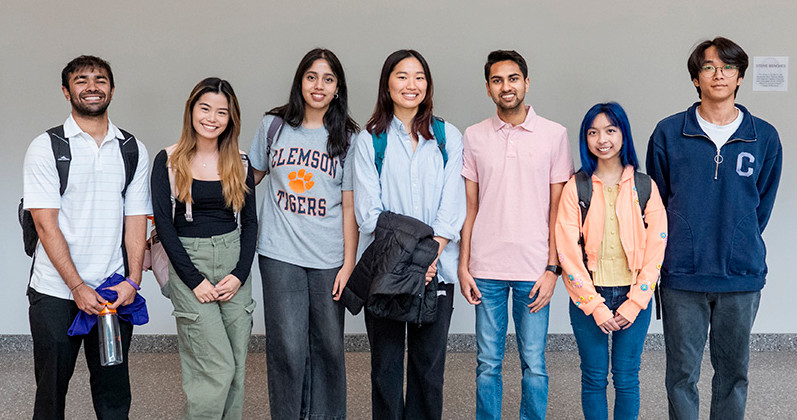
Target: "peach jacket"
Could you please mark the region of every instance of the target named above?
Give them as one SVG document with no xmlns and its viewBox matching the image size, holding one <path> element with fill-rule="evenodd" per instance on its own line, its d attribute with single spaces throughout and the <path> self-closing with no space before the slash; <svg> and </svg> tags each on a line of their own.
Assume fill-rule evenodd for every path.
<svg viewBox="0 0 797 420">
<path fill-rule="evenodd" d="M 629 264 L 629 270 L 633 272 L 633 282 L 627 299 L 616 311 L 632 323 L 640 311 L 648 306 L 655 289 L 665 252 L 667 235 L 667 222 L 666 213 L 656 184 L 652 181 L 650 197 L 645 209 L 645 221 L 649 224 L 646 229 L 642 218 L 634 178 L 634 168 L 628 165 L 624 170 L 619 184 L 620 188 L 615 206 L 619 227 L 620 240 Z M 587 315 L 592 315 L 598 326 L 615 316 L 604 303 L 604 299 L 596 291 L 589 272 L 597 269 L 599 249 L 603 237 L 605 205 L 602 181 L 593 175 L 593 193 L 589 210 L 583 227 L 588 268 L 584 266 L 579 240 L 581 227 L 581 217 L 575 177 L 567 182 L 562 192 L 555 229 L 558 257 L 563 270 L 562 278 L 572 301 Z"/>
</svg>

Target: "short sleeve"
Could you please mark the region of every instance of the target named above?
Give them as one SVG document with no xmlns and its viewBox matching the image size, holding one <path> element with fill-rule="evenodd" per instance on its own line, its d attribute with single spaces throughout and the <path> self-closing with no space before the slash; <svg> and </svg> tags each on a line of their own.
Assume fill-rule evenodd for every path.
<svg viewBox="0 0 797 420">
<path fill-rule="evenodd" d="M 61 201 L 60 190 L 60 183 L 56 168 L 49 136 L 45 133 L 33 140 L 26 153 L 23 165 L 23 195 L 25 208 L 60 208 Z"/>
<path fill-rule="evenodd" d="M 344 191 L 353 191 L 353 168 L 354 160 L 352 157 L 354 149 L 353 145 L 356 135 L 352 134 L 350 138 L 349 145 L 347 152 L 344 158 L 343 165 L 342 185 L 341 190 Z"/>
<path fill-rule="evenodd" d="M 273 119 L 272 115 L 266 115 L 262 120 L 254 135 L 249 152 L 250 163 L 253 168 L 254 169 L 268 173 L 270 168 L 269 168 L 267 152 L 267 129 Z"/>
<path fill-rule="evenodd" d="M 144 144 L 140 141 L 136 140 L 139 151 L 139 157 L 133 179 L 127 189 L 125 196 L 124 212 L 126 216 L 144 215 L 148 215 L 152 214 L 152 210 L 151 197 L 149 185 L 149 159 L 148 152 Z"/>
<path fill-rule="evenodd" d="M 462 176 L 467 179 L 478 183 L 478 170 L 471 144 L 473 133 L 473 129 L 469 127 L 465 132 L 462 139 L 463 145 L 463 161 Z"/>
<path fill-rule="evenodd" d="M 557 138 L 555 147 L 552 149 L 551 156 L 551 161 L 550 184 L 567 182 L 574 173 L 574 167 L 572 158 L 566 129 L 562 128 L 561 135 Z"/>
</svg>

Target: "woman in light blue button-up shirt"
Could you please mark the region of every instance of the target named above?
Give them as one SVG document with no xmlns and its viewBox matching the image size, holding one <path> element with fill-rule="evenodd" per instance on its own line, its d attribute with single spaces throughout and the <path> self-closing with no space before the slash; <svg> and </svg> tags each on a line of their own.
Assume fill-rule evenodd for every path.
<svg viewBox="0 0 797 420">
<path fill-rule="evenodd" d="M 419 52 L 412 50 L 399 50 L 388 56 L 382 68 L 377 104 L 365 130 L 358 135 L 353 149 L 355 214 L 360 228 L 358 256 L 372 243 L 378 215 L 386 210 L 414 217 L 431 226 L 440 245 L 438 260 L 427 271 L 427 281 L 438 281 L 438 319 L 434 323 L 419 325 L 375 317 L 366 311 L 365 318 L 372 356 L 372 410 L 374 419 L 428 418 L 439 419 L 442 415 L 442 395 L 446 345 L 452 310 L 454 285 L 457 280 L 459 233 L 466 215 L 464 182 L 462 176 L 462 135 L 454 126 L 444 123 L 445 141 L 440 141 L 434 137 L 432 107 L 433 85 L 428 65 Z M 386 145 L 380 173 L 375 162 L 374 136 L 386 135 Z M 403 394 L 405 337 L 408 351 L 406 403 Z"/>
</svg>

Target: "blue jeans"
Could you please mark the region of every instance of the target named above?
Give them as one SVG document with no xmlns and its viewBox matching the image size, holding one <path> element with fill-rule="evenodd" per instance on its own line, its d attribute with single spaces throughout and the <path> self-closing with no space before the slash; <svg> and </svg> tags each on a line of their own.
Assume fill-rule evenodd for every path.
<svg viewBox="0 0 797 420">
<path fill-rule="evenodd" d="M 612 332 L 612 344 L 610 353 L 608 335 L 602 332 L 595 322 L 593 316 L 588 316 L 571 301 L 569 308 L 571 323 L 581 359 L 581 394 L 582 408 L 585 419 L 608 419 L 608 405 L 606 391 L 608 384 L 609 363 L 611 358 L 611 370 L 615 391 L 614 420 L 637 419 L 640 405 L 639 386 L 639 375 L 641 356 L 651 317 L 651 305 L 640 312 L 632 325 L 626 329 Z M 608 308 L 614 312 L 627 298 L 630 286 L 622 287 L 596 287 L 597 292 L 603 297 Z"/>
<path fill-rule="evenodd" d="M 508 322 L 508 296 L 511 288 L 512 294 L 512 311 L 516 332 L 522 374 L 519 419 L 545 419 L 548 395 L 548 376 L 545 366 L 545 351 L 547 336 L 549 313 L 549 305 L 536 313 L 530 313 L 527 306 L 533 300 L 528 296 L 536 282 L 475 279 L 477 286 L 482 294 L 481 303 L 475 306 L 476 316 L 477 359 L 476 381 L 477 387 L 476 419 L 501 419 L 502 401 L 502 366 Z"/>
<path fill-rule="evenodd" d="M 716 293 L 696 292 L 662 288 L 663 329 L 666 349 L 666 384 L 670 419 L 697 419 L 699 412 L 699 396 L 697 388 L 705 343 L 708 335 L 711 361 L 714 371 L 710 412 L 710 419 L 734 420 L 744 418 L 747 395 L 750 334 L 760 301 L 760 291 Z"/>
<path fill-rule="evenodd" d="M 346 379 L 343 337 L 344 319 L 344 306 L 332 299 L 332 289 L 338 269 L 309 269 L 259 255 L 259 263 L 263 284 L 266 337 L 266 347 L 268 386 L 271 415 L 272 419 L 344 419 L 346 415 Z"/>
</svg>

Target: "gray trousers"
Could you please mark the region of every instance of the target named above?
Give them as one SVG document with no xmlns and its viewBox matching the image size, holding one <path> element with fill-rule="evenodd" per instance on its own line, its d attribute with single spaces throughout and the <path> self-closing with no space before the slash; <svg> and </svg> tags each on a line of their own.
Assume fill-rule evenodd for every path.
<svg viewBox="0 0 797 420">
<path fill-rule="evenodd" d="M 705 293 L 662 288 L 663 329 L 666 349 L 666 375 L 665 382 L 668 398 L 670 420 L 697 420 L 699 413 L 699 396 L 697 387 L 705 343 L 708 335 L 711 362 L 714 370 L 709 418 L 713 420 L 744 420 L 748 386 L 749 342 L 751 330 L 759 305 L 761 291 L 749 292 Z"/>
<path fill-rule="evenodd" d="M 200 303 L 191 289 L 182 282 L 170 266 L 169 283 L 177 326 L 179 350 L 181 359 L 183 389 L 187 398 L 182 417 L 190 419 L 241 419 L 243 413 L 245 366 L 248 343 L 252 328 L 252 313 L 255 307 L 251 294 L 251 279 L 247 280 L 232 299 L 226 302 Z M 234 269 L 239 257 L 240 236 L 237 230 L 226 234 L 207 238 L 180 238 L 193 264 L 212 284 L 216 284 Z"/>
</svg>

